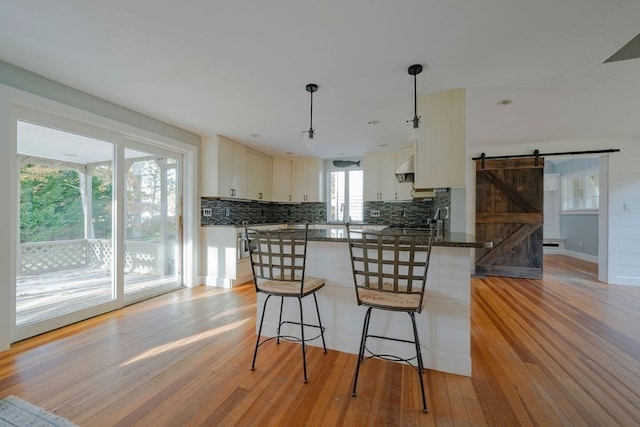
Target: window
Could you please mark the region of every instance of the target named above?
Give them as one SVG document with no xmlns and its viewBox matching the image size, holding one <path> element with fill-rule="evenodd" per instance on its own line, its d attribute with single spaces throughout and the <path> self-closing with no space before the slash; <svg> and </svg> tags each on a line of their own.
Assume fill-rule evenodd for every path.
<svg viewBox="0 0 640 427">
<path fill-rule="evenodd" d="M 579 210 L 597 210 L 599 207 L 599 173 L 597 169 L 589 169 L 591 170 L 582 171 L 578 173 L 567 174 L 562 176 L 562 184 L 561 188 L 562 196 L 562 211 Z"/>
<path fill-rule="evenodd" d="M 332 222 L 338 222 L 363 221 L 363 169 L 329 170 L 328 201 L 328 220 Z"/>
</svg>

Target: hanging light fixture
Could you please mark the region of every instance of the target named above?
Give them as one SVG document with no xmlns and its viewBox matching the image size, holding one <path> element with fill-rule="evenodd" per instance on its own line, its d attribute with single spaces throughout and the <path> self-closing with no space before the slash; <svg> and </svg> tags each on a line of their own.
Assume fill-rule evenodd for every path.
<svg viewBox="0 0 640 427">
<path fill-rule="evenodd" d="M 409 138 L 410 142 L 413 143 L 417 142 L 420 138 L 421 134 L 419 125 L 421 117 L 417 116 L 417 75 L 421 73 L 423 69 L 422 65 L 418 64 L 414 64 L 408 68 L 408 74 L 414 77 L 414 118 L 406 122 L 412 122 L 412 127 L 410 131 Z"/>
<path fill-rule="evenodd" d="M 318 90 L 318 85 L 311 83 L 306 85 L 306 91 L 310 93 L 310 123 L 309 130 L 303 132 L 308 133 L 308 139 L 307 146 L 309 150 L 314 151 L 315 147 L 314 139 L 315 131 L 313 128 L 313 93 Z"/>
</svg>

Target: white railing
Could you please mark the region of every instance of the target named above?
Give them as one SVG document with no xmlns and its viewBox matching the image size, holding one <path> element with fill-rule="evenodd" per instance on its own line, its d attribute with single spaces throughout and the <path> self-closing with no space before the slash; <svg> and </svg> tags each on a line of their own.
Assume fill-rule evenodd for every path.
<svg viewBox="0 0 640 427">
<path fill-rule="evenodd" d="M 23 276 L 39 274 L 47 272 L 85 268 L 100 268 L 107 271 L 111 270 L 113 253 L 111 239 L 83 239 L 81 240 L 69 240 L 20 244 L 19 275 Z M 162 256 L 166 246 L 158 242 L 128 241 L 125 244 L 125 273 L 150 274 L 163 274 L 167 268 L 166 263 L 172 263 L 174 258 L 172 250 L 166 256 Z M 166 247 L 173 248 L 175 241 L 171 240 Z"/>
</svg>

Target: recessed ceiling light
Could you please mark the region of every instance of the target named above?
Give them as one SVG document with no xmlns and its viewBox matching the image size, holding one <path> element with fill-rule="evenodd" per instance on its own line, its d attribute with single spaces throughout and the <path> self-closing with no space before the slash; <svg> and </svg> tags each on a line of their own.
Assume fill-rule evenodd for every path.
<svg viewBox="0 0 640 427">
<path fill-rule="evenodd" d="M 251 137 L 256 138 L 260 136 L 260 134 L 258 133 L 251 133 L 250 135 Z"/>
<path fill-rule="evenodd" d="M 75 157 L 79 156 L 77 154 L 69 153 L 64 153 L 65 156 L 71 157 Z"/>
<path fill-rule="evenodd" d="M 380 144 L 379 147 L 387 147 L 387 144 Z"/>
<path fill-rule="evenodd" d="M 497 103 L 498 106 L 505 106 L 509 105 L 513 103 L 513 100 L 509 99 L 505 99 L 498 102 Z"/>
</svg>

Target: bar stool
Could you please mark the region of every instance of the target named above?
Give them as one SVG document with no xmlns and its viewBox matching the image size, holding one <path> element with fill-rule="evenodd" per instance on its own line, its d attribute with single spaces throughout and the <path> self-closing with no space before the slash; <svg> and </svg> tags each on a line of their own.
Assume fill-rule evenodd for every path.
<svg viewBox="0 0 640 427">
<path fill-rule="evenodd" d="M 347 232 L 357 304 L 368 307 L 365 316 L 356 369 L 353 382 L 352 396 L 356 397 L 356 390 L 360 366 L 368 359 L 375 358 L 399 362 L 405 362 L 417 370 L 422 396 L 423 412 L 428 413 L 422 374 L 424 367 L 415 317 L 415 313 L 420 313 L 424 304 L 424 296 L 431 249 L 432 234 L 405 234 L 402 230 L 378 232 L 354 231 L 347 225 Z M 372 309 L 407 313 L 411 320 L 414 340 L 409 340 L 370 334 L 369 329 Z M 416 355 L 408 358 L 385 354 L 376 354 L 367 347 L 368 338 L 379 339 L 411 344 L 415 346 Z M 370 355 L 365 358 L 365 351 Z M 412 363 L 415 359 L 417 366 Z"/>
<path fill-rule="evenodd" d="M 324 328 L 321 322 L 316 293 L 325 284 L 324 279 L 319 278 L 305 277 L 305 270 L 307 249 L 308 225 L 303 226 L 278 229 L 252 229 L 245 226 L 245 234 L 249 247 L 251 264 L 256 292 L 267 295 L 264 302 L 252 363 L 251 370 L 255 370 L 255 363 L 259 347 L 269 341 L 274 340 L 279 344 L 281 339 L 301 343 L 303 364 L 304 383 L 307 383 L 306 342 L 321 338 L 325 355 L 327 350 L 324 338 Z M 280 310 L 276 336 L 260 340 L 268 301 L 273 297 L 280 297 Z M 318 321 L 317 325 L 304 323 L 302 298 L 313 295 Z M 299 320 L 283 320 L 284 298 L 296 298 L 298 302 L 300 315 Z M 300 336 L 282 335 L 282 328 L 284 324 L 300 325 Z M 305 327 L 318 329 L 319 334 L 311 338 L 305 337 Z"/>
</svg>

